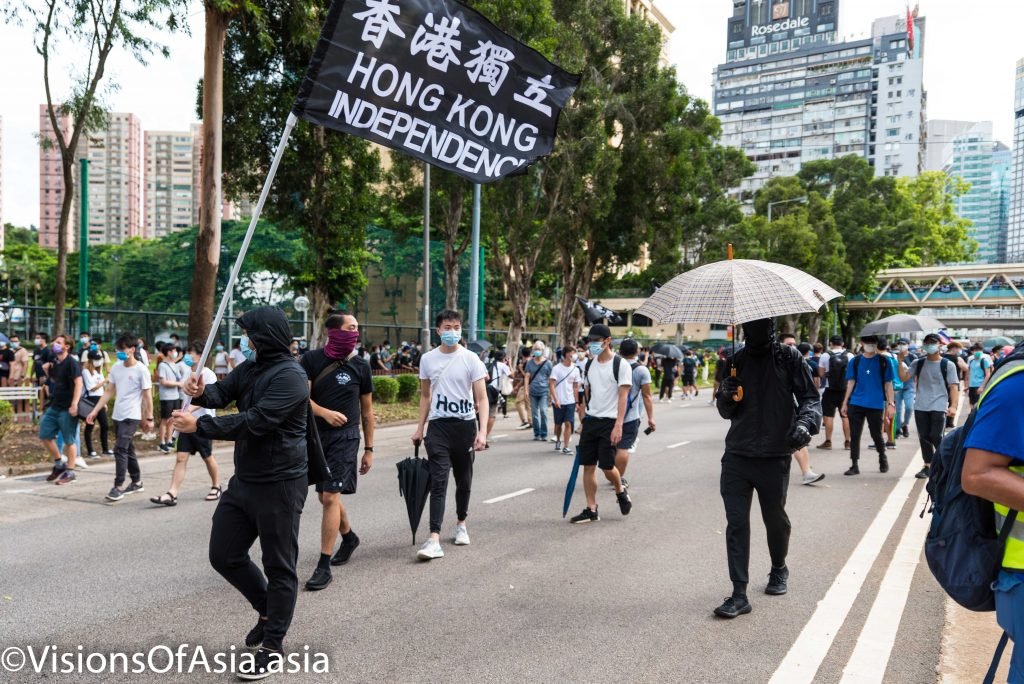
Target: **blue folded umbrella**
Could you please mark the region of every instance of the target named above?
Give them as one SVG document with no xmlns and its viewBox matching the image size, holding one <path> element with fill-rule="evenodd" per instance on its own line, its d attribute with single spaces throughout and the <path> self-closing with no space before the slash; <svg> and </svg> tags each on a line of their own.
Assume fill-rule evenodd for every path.
<svg viewBox="0 0 1024 684">
<path fill-rule="evenodd" d="M 566 489 L 563 506 L 563 518 L 565 518 L 570 507 L 577 479 L 580 466 L 579 448 L 577 445 L 576 453 L 571 473 Z"/>
</svg>

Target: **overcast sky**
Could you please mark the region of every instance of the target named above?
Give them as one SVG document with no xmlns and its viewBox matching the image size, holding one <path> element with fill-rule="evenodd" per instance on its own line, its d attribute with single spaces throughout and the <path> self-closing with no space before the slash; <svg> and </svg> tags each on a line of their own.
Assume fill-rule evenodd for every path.
<svg viewBox="0 0 1024 684">
<path fill-rule="evenodd" d="M 1016 60 L 1024 56 L 1019 39 L 1020 26 L 1024 26 L 1024 3 L 1019 0 L 972 0 L 968 3 L 949 0 L 922 0 L 920 13 L 927 18 L 926 66 L 925 77 L 929 95 L 928 114 L 931 119 L 993 120 L 997 139 L 1012 145 L 1014 72 Z M 23 225 L 38 224 L 38 105 L 45 101 L 42 83 L 42 61 L 34 51 L 32 31 L 23 27 L 0 24 L 0 116 L 3 120 L 2 221 Z M 121 87 L 108 101 L 113 110 L 135 112 L 141 119 L 144 130 L 185 130 L 195 119 L 195 86 L 202 73 L 203 19 L 200 0 L 194 0 L 190 36 L 181 35 L 169 40 L 171 59 L 154 58 L 146 68 L 119 54 L 108 64 L 107 77 Z M 712 68 L 724 60 L 726 25 L 732 6 L 732 0 L 656 0 L 657 4 L 676 26 L 670 50 L 680 78 L 694 95 L 710 100 Z M 840 34 L 854 39 L 868 35 L 874 18 L 906 12 L 904 0 L 841 0 Z M 67 70 L 81 54 L 67 46 L 58 52 L 61 64 L 54 70 L 56 92 L 66 92 Z"/>
</svg>

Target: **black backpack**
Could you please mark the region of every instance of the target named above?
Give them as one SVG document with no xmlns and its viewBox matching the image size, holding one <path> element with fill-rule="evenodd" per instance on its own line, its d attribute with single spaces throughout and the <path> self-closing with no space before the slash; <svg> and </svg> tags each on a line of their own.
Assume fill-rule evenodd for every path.
<svg viewBox="0 0 1024 684">
<path fill-rule="evenodd" d="M 931 502 L 932 521 L 925 543 L 925 553 L 929 567 L 938 582 L 955 601 L 969 610 L 981 612 L 995 610 L 995 604 L 992 584 L 1000 571 L 1005 543 L 1017 515 L 1016 511 L 1010 511 L 1007 522 L 997 534 L 993 504 L 987 500 L 964 493 L 961 480 L 966 451 L 965 444 L 977 414 L 977 406 L 964 425 L 946 434 L 933 460 L 926 488 Z M 1024 371 L 1024 344 L 997 366 L 988 384 L 988 392 L 1009 375 Z"/>
<path fill-rule="evenodd" d="M 613 376 L 617 382 L 621 366 L 622 358 L 617 354 L 613 354 Z M 586 381 L 589 376 L 589 371 L 594 360 L 593 357 L 586 362 L 584 370 L 584 380 Z M 591 397 L 589 382 L 587 382 L 586 385 L 585 394 L 586 408 L 589 409 L 590 395 Z"/>
<path fill-rule="evenodd" d="M 830 360 L 829 369 L 827 373 L 828 389 L 835 390 L 845 391 L 846 383 L 846 374 L 849 361 L 848 353 L 845 350 L 838 353 L 829 352 Z"/>
</svg>

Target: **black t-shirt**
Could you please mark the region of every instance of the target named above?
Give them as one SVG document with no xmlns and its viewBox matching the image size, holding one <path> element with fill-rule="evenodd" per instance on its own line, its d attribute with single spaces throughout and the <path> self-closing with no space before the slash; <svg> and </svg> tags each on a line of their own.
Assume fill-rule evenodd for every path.
<svg viewBox="0 0 1024 684">
<path fill-rule="evenodd" d="M 37 378 L 43 378 L 46 374 L 43 368 L 43 364 L 50 362 L 52 358 L 52 353 L 50 347 L 45 346 L 41 348 L 35 348 L 33 351 L 33 371 Z"/>
<path fill-rule="evenodd" d="M 679 360 L 669 356 L 667 356 L 662 359 L 662 367 L 666 372 L 670 372 L 674 373 Z"/>
<path fill-rule="evenodd" d="M 349 421 L 342 429 L 359 429 L 361 414 L 361 396 L 373 393 L 372 377 L 369 364 L 361 358 L 354 356 L 313 386 L 311 394 L 312 400 L 322 407 L 344 414 Z M 328 358 L 321 348 L 303 355 L 299 361 L 311 382 L 315 382 L 317 377 L 328 367 L 336 364 L 336 360 Z M 324 431 L 335 429 L 318 417 L 317 424 L 319 430 Z"/>
<path fill-rule="evenodd" d="M 693 357 L 685 357 L 682 362 L 683 366 L 683 370 L 684 374 L 689 375 L 694 375 L 696 371 L 697 365 L 697 360 Z"/>
<path fill-rule="evenodd" d="M 52 383 L 51 396 L 51 407 L 60 410 L 69 410 L 73 398 L 75 379 L 82 376 L 80 362 L 73 356 L 68 354 L 64 361 L 60 362 L 54 357 L 50 362 L 49 377 Z"/>
<path fill-rule="evenodd" d="M 15 358 L 15 352 L 9 347 L 0 351 L 0 377 L 9 377 L 10 369 L 10 364 L 14 362 Z"/>
<path fill-rule="evenodd" d="M 373 352 L 370 356 L 370 360 L 369 362 L 370 368 L 374 371 L 387 370 L 382 361 L 381 354 L 377 352 Z"/>
</svg>

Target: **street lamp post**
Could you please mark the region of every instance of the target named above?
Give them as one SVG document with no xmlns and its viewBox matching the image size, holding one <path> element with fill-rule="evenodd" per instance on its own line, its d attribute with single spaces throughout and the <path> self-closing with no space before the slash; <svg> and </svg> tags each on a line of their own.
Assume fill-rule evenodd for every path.
<svg viewBox="0 0 1024 684">
<path fill-rule="evenodd" d="M 303 314 L 303 324 L 302 337 L 307 340 L 307 345 L 310 343 L 307 326 L 308 322 L 308 311 L 310 307 L 310 300 L 304 296 L 297 296 L 293 302 L 293 308 Z"/>
<path fill-rule="evenodd" d="M 807 195 L 802 197 L 794 198 L 786 200 L 782 200 L 774 202 L 769 202 L 768 206 L 767 215 L 768 222 L 772 223 L 772 210 L 774 206 L 795 202 L 805 203 L 806 204 L 808 200 Z"/>
</svg>

